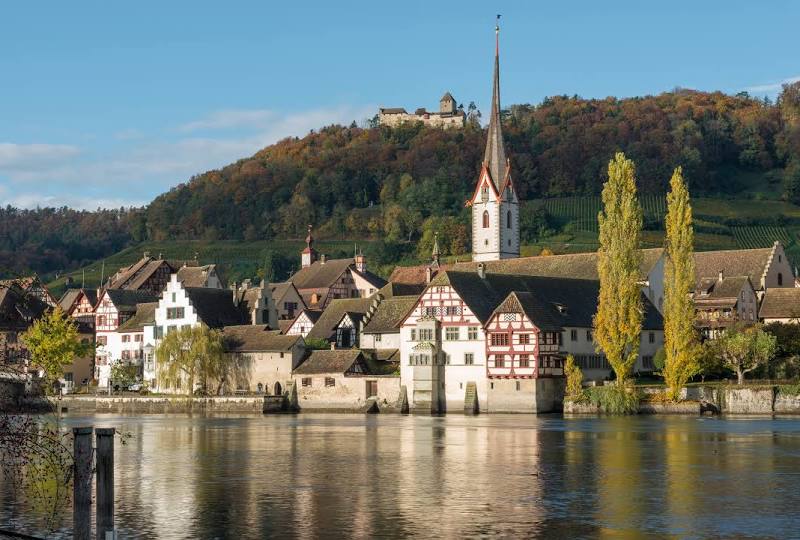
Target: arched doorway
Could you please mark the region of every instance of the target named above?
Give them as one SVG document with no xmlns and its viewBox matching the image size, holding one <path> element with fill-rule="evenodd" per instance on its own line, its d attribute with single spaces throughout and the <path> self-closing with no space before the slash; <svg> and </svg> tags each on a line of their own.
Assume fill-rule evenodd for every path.
<svg viewBox="0 0 800 540">
<path fill-rule="evenodd" d="M 283 395 L 282 394 L 282 387 L 280 383 L 278 382 L 276 382 L 274 386 L 274 395 L 279 396 Z"/>
</svg>

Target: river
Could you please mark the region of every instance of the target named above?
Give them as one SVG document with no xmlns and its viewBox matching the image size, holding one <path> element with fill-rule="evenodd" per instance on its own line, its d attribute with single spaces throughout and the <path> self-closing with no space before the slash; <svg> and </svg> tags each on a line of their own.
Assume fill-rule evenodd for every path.
<svg viewBox="0 0 800 540">
<path fill-rule="evenodd" d="M 530 415 L 430 416 L 305 414 L 265 416 L 115 415 L 66 416 L 66 425 L 113 426 L 133 436 L 116 450 L 116 522 L 121 538 L 369 538 L 430 537 L 647 538 L 800 538 L 800 419 L 667 417 L 575 418 Z M 37 512 L 14 503 L 7 490 L 1 490 L 0 522 L 31 533 L 37 528 Z M 72 516 L 69 509 L 63 517 L 64 534 Z"/>
</svg>

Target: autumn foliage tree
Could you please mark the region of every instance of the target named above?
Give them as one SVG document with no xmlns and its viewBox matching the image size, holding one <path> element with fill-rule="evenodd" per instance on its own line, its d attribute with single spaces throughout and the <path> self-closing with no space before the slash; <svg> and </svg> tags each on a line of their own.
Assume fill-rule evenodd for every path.
<svg viewBox="0 0 800 540">
<path fill-rule="evenodd" d="M 602 195 L 603 208 L 598 216 L 599 228 L 598 272 L 600 283 L 598 306 L 594 319 L 595 337 L 599 350 L 604 352 L 617 377 L 618 384 L 625 385 L 638 355 L 643 316 L 643 309 L 639 281 L 642 256 L 639 246 L 643 221 L 642 209 L 638 201 L 634 163 L 618 152 L 608 165 L 608 179 L 603 188 Z"/>
<path fill-rule="evenodd" d="M 677 400 L 682 388 L 690 378 L 699 372 L 699 345 L 693 324 L 695 313 L 693 301 L 689 293 L 694 285 L 695 277 L 693 251 L 693 239 L 692 210 L 689 199 L 689 193 L 683 178 L 682 171 L 679 166 L 674 172 L 670 181 L 671 190 L 667 196 L 667 206 L 665 247 L 664 318 L 664 366 L 661 372 L 667 385 L 667 394 L 670 399 Z"/>
<path fill-rule="evenodd" d="M 57 307 L 34 322 L 28 330 L 22 334 L 21 338 L 29 353 L 31 365 L 42 370 L 49 382 L 56 381 L 63 373 L 65 367 L 71 365 L 76 359 L 89 355 L 93 346 L 87 341 L 81 338 L 75 321 L 64 314 L 61 308 Z"/>
</svg>

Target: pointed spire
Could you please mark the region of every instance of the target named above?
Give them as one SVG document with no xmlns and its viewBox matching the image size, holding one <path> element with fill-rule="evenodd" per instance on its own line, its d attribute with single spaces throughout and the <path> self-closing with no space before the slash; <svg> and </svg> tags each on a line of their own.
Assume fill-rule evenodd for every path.
<svg viewBox="0 0 800 540">
<path fill-rule="evenodd" d="M 499 190 L 505 177 L 507 161 L 505 156 L 500 119 L 500 96 L 499 73 L 499 23 L 500 15 L 497 15 L 496 32 L 496 45 L 493 84 L 493 91 L 491 111 L 487 133 L 487 142 L 484 159 L 483 163 L 488 169 L 494 183 Z"/>
<path fill-rule="evenodd" d="M 434 265 L 438 266 L 439 264 L 440 250 L 438 240 L 438 232 L 435 233 L 433 248 L 432 251 L 432 261 Z"/>
</svg>

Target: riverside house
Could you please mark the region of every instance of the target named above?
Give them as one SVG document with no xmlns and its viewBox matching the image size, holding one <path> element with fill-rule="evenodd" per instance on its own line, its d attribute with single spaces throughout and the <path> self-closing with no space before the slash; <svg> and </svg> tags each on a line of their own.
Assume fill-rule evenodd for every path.
<svg viewBox="0 0 800 540">
<path fill-rule="evenodd" d="M 301 362 L 305 353 L 304 341 L 301 336 L 282 335 L 277 331 L 270 330 L 267 325 L 238 325 L 223 327 L 225 352 L 233 360 L 232 380 L 226 382 L 225 393 L 244 392 L 255 392 L 278 396 L 283 394 L 292 380 L 292 372 Z"/>
</svg>

